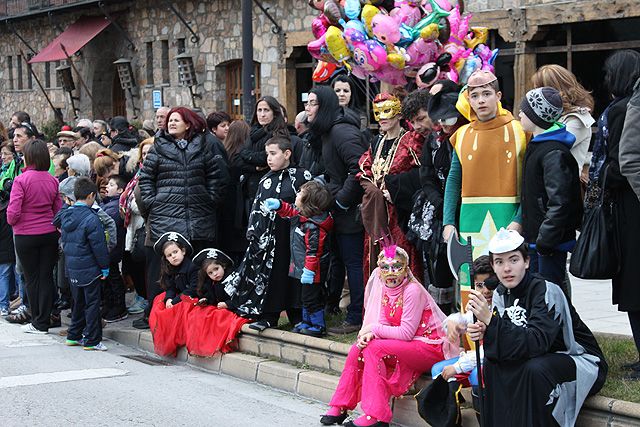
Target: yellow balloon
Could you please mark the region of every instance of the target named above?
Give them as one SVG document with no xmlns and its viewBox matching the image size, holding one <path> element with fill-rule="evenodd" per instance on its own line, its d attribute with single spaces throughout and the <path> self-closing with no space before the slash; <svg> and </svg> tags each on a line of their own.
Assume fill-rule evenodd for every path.
<svg viewBox="0 0 640 427">
<path fill-rule="evenodd" d="M 372 20 L 374 16 L 381 12 L 377 7 L 370 4 L 367 4 L 363 6 L 361 14 L 361 19 L 364 24 L 369 37 L 373 37 L 372 26 Z"/>
<path fill-rule="evenodd" d="M 397 69 L 404 69 L 405 65 L 405 58 L 402 54 L 398 53 L 388 53 L 387 58 L 387 62 L 393 67 Z"/>
<path fill-rule="evenodd" d="M 434 40 L 438 38 L 439 34 L 439 28 L 438 24 L 434 23 L 432 23 L 427 26 L 420 31 L 420 37 L 426 40 Z"/>
<path fill-rule="evenodd" d="M 473 49 L 479 44 L 486 44 L 488 37 L 488 27 L 471 27 L 470 29 L 473 35 L 472 37 L 465 37 L 464 42 L 467 48 Z"/>
<path fill-rule="evenodd" d="M 325 37 L 327 48 L 332 56 L 336 59 L 335 60 L 342 63 L 350 58 L 351 54 L 349 50 L 346 42 L 340 29 L 334 26 L 330 26 L 326 32 Z"/>
</svg>

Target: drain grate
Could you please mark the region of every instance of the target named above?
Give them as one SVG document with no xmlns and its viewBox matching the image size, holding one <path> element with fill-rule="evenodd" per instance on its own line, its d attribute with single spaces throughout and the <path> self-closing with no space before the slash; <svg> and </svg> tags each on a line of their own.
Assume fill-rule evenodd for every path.
<svg viewBox="0 0 640 427">
<path fill-rule="evenodd" d="M 147 365 L 156 366 L 168 366 L 169 363 L 157 358 L 152 357 L 143 355 L 122 355 L 122 357 L 136 361 Z"/>
</svg>

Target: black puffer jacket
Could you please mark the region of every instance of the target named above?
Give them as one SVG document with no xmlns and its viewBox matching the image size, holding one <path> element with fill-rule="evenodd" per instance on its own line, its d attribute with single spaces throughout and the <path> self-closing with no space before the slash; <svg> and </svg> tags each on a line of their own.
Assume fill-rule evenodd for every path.
<svg viewBox="0 0 640 427">
<path fill-rule="evenodd" d="M 582 216 L 582 204 L 577 163 L 569 150 L 576 138 L 563 127 L 561 129 L 545 132 L 533 138 L 527 147 L 523 165 L 521 203 L 522 209 L 523 235 L 529 244 L 535 243 L 537 251 L 544 255 L 548 254 L 561 244 L 575 240 L 576 230 L 580 225 Z"/>
<path fill-rule="evenodd" d="M 322 136 L 322 158 L 324 163 L 327 186 L 337 203 L 333 213 L 336 233 L 354 233 L 362 231 L 363 227 L 356 220 L 356 214 L 358 207 L 362 200 L 363 190 L 356 176 L 359 171 L 359 159 L 368 148 L 367 142 L 360 130 L 360 117 L 351 110 L 341 108 L 329 132 Z M 349 208 L 345 210 L 338 205 Z"/>
<path fill-rule="evenodd" d="M 111 144 L 109 148 L 113 151 L 118 152 L 123 152 L 128 151 L 137 146 L 140 142 L 140 138 L 136 135 L 130 132 L 124 132 L 126 133 L 119 134 L 114 137 Z"/>
<path fill-rule="evenodd" d="M 141 170 L 139 184 L 144 210 L 148 211 L 148 222 L 150 226 L 151 240 L 154 241 L 165 232 L 174 231 L 181 233 L 189 240 L 215 240 L 217 232 L 216 210 L 223 197 L 228 185 L 228 172 L 221 170 L 220 163 L 205 133 L 197 134 L 188 144 L 185 149 L 180 149 L 172 136 L 163 132 L 157 136 L 154 144 L 149 152 Z"/>
</svg>

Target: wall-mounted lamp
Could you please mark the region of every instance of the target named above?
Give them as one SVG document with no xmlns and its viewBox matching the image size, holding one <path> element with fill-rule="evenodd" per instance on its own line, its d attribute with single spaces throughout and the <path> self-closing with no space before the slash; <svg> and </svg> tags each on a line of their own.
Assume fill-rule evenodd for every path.
<svg viewBox="0 0 640 427">
<path fill-rule="evenodd" d="M 195 92 L 194 87 L 198 85 L 193 58 L 185 53 L 175 56 L 178 63 L 179 81 L 180 85 L 189 88 L 193 106 L 195 109 L 196 105 L 195 97 L 201 99 L 202 95 Z"/>
<path fill-rule="evenodd" d="M 133 71 L 130 59 L 126 58 L 121 58 L 113 63 L 116 67 L 122 89 L 128 92 L 130 96 L 134 114 L 133 119 L 137 118 L 136 112 L 139 111 L 135 104 L 134 97 L 133 89 L 137 86 L 134 78 Z"/>
<path fill-rule="evenodd" d="M 72 74 L 71 67 L 70 65 L 61 65 L 55 68 L 56 74 L 58 79 L 61 83 L 63 90 L 69 94 L 71 104 L 74 114 L 74 119 L 77 119 L 79 110 L 75 106 L 75 100 L 78 100 L 79 98 L 73 96 L 72 92 L 76 89 Z"/>
</svg>

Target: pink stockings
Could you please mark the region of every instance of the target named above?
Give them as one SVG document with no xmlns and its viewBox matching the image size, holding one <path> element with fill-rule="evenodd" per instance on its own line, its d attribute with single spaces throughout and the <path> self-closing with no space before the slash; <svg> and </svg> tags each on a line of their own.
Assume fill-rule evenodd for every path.
<svg viewBox="0 0 640 427">
<path fill-rule="evenodd" d="M 418 340 L 408 341 L 385 339 L 373 339 L 364 350 L 360 350 L 355 344 L 351 347 L 337 388 L 330 403 L 331 406 L 353 411 L 359 401 L 365 414 L 384 422 L 390 422 L 392 418 L 392 412 L 390 406 L 390 396 L 402 396 L 410 387 L 418 376 L 425 372 L 430 370 L 431 366 L 444 358 L 440 345 L 432 345 Z"/>
</svg>

